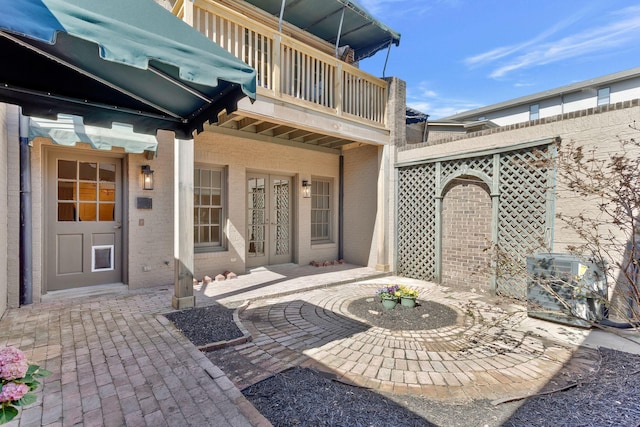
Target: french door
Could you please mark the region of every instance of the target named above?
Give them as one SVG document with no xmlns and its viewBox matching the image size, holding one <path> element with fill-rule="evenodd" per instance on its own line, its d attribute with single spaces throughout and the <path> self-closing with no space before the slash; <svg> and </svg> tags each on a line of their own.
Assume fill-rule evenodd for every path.
<svg viewBox="0 0 640 427">
<path fill-rule="evenodd" d="M 255 173 L 248 173 L 247 181 L 247 267 L 287 263 L 292 262 L 291 215 L 292 209 L 291 202 L 293 177 Z"/>
</svg>

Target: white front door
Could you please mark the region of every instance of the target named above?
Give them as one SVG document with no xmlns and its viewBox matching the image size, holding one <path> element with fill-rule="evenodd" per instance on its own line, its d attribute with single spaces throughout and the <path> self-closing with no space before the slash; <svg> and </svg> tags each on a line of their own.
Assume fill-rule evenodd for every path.
<svg viewBox="0 0 640 427">
<path fill-rule="evenodd" d="M 118 158 L 56 153 L 52 150 L 48 158 L 47 201 L 47 217 L 46 278 L 45 288 L 50 291 L 86 286 L 122 282 L 122 177 L 122 160 Z"/>
<path fill-rule="evenodd" d="M 247 180 L 247 267 L 254 267 L 264 265 L 288 263 L 292 261 L 291 235 L 292 191 L 292 177 L 255 173 L 249 173 Z"/>
</svg>

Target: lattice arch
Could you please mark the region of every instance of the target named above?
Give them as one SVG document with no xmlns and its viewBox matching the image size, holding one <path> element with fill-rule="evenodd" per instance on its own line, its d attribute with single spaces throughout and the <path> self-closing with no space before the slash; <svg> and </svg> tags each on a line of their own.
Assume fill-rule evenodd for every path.
<svg viewBox="0 0 640 427">
<path fill-rule="evenodd" d="M 553 172 L 548 169 L 548 160 L 552 153 L 548 140 L 516 150 L 494 152 L 467 158 L 431 161 L 397 168 L 398 195 L 397 232 L 397 257 L 396 272 L 401 275 L 426 280 L 441 281 L 441 203 L 445 185 L 457 176 L 470 175 L 481 178 L 489 186 L 493 203 L 492 240 L 498 243 L 499 252 L 524 266 L 526 256 L 551 246 L 554 202 L 553 192 Z M 526 298 L 526 283 L 513 277 L 499 276 L 492 279 L 497 293 L 521 299 Z"/>
</svg>

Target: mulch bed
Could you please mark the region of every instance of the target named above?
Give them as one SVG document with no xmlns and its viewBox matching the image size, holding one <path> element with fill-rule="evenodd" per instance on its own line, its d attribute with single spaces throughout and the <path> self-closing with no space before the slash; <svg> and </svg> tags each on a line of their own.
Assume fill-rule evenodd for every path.
<svg viewBox="0 0 640 427">
<path fill-rule="evenodd" d="M 576 386 L 560 392 L 529 398 L 509 419 L 504 426 L 532 426 L 553 425 L 558 427 L 565 426 L 621 426 L 636 427 L 640 425 L 640 355 L 626 353 L 600 347 L 601 364 L 597 372 L 577 378 L 575 382 Z"/>
<path fill-rule="evenodd" d="M 209 306 L 193 308 L 166 314 L 165 317 L 175 324 L 177 329 L 195 345 L 200 346 L 223 341 L 227 341 L 243 337 L 243 334 L 233 320 L 233 310 L 217 304 Z"/>
<path fill-rule="evenodd" d="M 349 312 L 358 317 L 365 320 L 370 325 L 391 330 L 429 330 L 436 329 L 456 324 L 458 315 L 456 311 L 445 305 L 430 301 L 424 301 L 418 300 L 416 307 L 411 308 L 402 306 L 398 303 L 394 309 L 384 309 L 379 299 L 374 297 L 366 297 L 351 302 L 347 308 Z"/>
<path fill-rule="evenodd" d="M 324 426 L 337 427 L 382 427 L 393 426 L 398 427 L 433 426 L 416 414 L 381 395 L 370 390 L 346 384 L 327 378 L 325 374 L 306 368 L 292 368 L 268 378 L 242 390 L 245 396 L 274 426 L 283 427 L 320 427 Z"/>
</svg>

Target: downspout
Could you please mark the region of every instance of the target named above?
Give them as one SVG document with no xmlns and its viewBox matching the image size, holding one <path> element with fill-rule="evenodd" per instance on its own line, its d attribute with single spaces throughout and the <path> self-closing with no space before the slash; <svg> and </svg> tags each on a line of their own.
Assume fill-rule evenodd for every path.
<svg viewBox="0 0 640 427">
<path fill-rule="evenodd" d="M 20 111 L 19 119 L 20 191 L 20 223 L 19 234 L 20 290 L 19 301 L 21 305 L 32 304 L 32 205 L 31 182 L 30 155 L 29 138 L 28 140 L 30 118 L 23 116 Z"/>
<path fill-rule="evenodd" d="M 342 30 L 343 22 L 346 7 L 346 3 L 343 7 L 340 20 L 337 36 L 335 46 L 335 57 L 339 59 L 339 51 L 338 53 L 340 38 Z"/>
<path fill-rule="evenodd" d="M 339 191 L 338 220 L 338 259 L 340 260 L 344 259 L 344 155 L 342 149 L 339 158 Z"/>
</svg>

